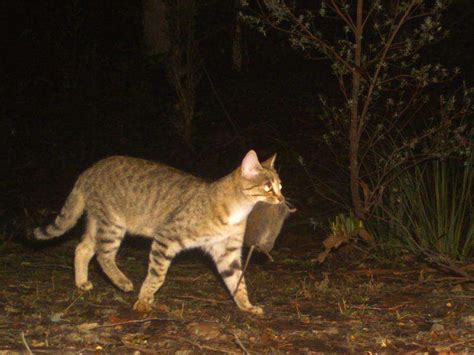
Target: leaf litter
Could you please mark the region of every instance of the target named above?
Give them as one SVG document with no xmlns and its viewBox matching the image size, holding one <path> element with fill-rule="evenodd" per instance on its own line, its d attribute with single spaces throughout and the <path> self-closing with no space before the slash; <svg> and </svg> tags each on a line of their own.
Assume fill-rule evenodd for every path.
<svg viewBox="0 0 474 355">
<path fill-rule="evenodd" d="M 90 277 L 95 289 L 82 293 L 75 289 L 72 265 L 75 241 L 61 243 L 38 249 L 15 244 L 3 245 L 0 255 L 0 339 L 0 353 L 18 352 L 139 353 L 175 352 L 180 353 L 255 353 L 362 352 L 474 352 L 474 286 L 412 262 L 390 267 L 357 261 L 356 251 L 349 246 L 342 246 L 321 265 L 309 262 L 321 252 L 321 244 L 315 241 L 313 246 L 294 247 L 295 242 L 289 235 L 274 252 L 274 263 L 269 262 L 265 256 L 255 255 L 249 265 L 246 278 L 251 300 L 265 309 L 264 317 L 254 317 L 241 312 L 234 304 L 208 259 L 198 252 L 185 253 L 173 262 L 165 283 L 156 295 L 155 311 L 146 317 L 133 313 L 132 306 L 138 291 L 128 294 L 114 288 L 93 260 L 90 267 Z M 117 262 L 138 288 L 146 273 L 148 245 L 133 242 L 123 246 Z"/>
</svg>

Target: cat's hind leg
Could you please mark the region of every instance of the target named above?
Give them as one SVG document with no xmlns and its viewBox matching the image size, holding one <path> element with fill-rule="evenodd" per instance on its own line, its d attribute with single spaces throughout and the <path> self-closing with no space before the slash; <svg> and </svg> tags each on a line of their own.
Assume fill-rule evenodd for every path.
<svg viewBox="0 0 474 355">
<path fill-rule="evenodd" d="M 116 256 L 126 232 L 125 228 L 113 223 L 108 224 L 102 223 L 98 225 L 96 241 L 97 241 L 97 260 L 104 272 L 117 287 L 126 292 L 134 291 L 133 283 L 121 272 L 116 263 Z"/>
<path fill-rule="evenodd" d="M 86 231 L 82 237 L 80 242 L 77 246 L 75 250 L 75 258 L 74 262 L 75 270 L 75 279 L 76 287 L 84 291 L 87 291 L 93 288 L 93 284 L 88 280 L 88 266 L 90 261 L 95 254 L 96 240 L 95 240 L 97 228 L 95 220 L 89 217 L 87 221 Z"/>
</svg>

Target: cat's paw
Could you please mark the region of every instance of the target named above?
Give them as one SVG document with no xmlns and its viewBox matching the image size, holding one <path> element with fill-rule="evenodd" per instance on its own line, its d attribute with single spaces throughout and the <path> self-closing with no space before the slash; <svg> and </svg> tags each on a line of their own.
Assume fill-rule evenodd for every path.
<svg viewBox="0 0 474 355">
<path fill-rule="evenodd" d="M 92 282 L 88 281 L 85 282 L 78 285 L 76 286 L 82 291 L 88 291 L 93 289 L 93 285 Z"/>
<path fill-rule="evenodd" d="M 248 308 L 244 310 L 244 311 L 249 313 L 253 315 L 259 316 L 263 316 L 264 313 L 263 308 L 262 308 L 258 306 L 252 306 Z"/>
<path fill-rule="evenodd" d="M 118 286 L 122 291 L 126 292 L 130 292 L 134 290 L 134 286 L 132 282 L 130 280 L 126 279 L 117 284 L 117 288 Z"/>
<path fill-rule="evenodd" d="M 149 302 L 138 299 L 135 303 L 133 307 L 134 310 L 139 313 L 150 313 L 152 310 L 153 309 L 152 302 Z"/>
</svg>

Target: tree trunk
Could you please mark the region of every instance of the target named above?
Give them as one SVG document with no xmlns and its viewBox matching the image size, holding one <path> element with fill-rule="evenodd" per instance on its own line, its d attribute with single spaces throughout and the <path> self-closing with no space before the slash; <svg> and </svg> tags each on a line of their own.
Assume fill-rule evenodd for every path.
<svg viewBox="0 0 474 355">
<path fill-rule="evenodd" d="M 177 101 L 175 105 L 175 124 L 187 147 L 191 150 L 193 149 L 193 130 L 195 113 L 196 95 L 196 89 L 201 77 L 200 72 L 201 60 L 199 54 L 199 42 L 196 38 L 196 32 L 197 0 L 178 0 L 170 7 L 171 51 L 168 63 L 168 71 L 170 83 L 174 86 L 177 96 Z"/>
<path fill-rule="evenodd" d="M 356 217 L 364 222 L 365 219 L 365 212 L 361 198 L 359 184 L 359 176 L 360 168 L 358 159 L 359 155 L 360 139 L 360 125 L 359 102 L 361 78 L 360 70 L 353 70 L 351 106 L 351 117 L 349 137 L 350 143 L 349 151 L 350 169 L 350 180 L 351 194 L 354 211 Z M 363 12 L 363 0 L 358 0 L 357 5 L 357 13 L 356 26 L 354 34 L 356 43 L 354 56 L 356 68 L 361 68 L 362 58 Z"/>
<path fill-rule="evenodd" d="M 167 14 L 167 7 L 164 0 L 143 0 L 143 9 L 144 11 L 143 20 L 144 40 L 145 50 L 148 55 L 159 55 L 168 53 L 170 49 L 170 41 Z"/>
<path fill-rule="evenodd" d="M 239 72 L 241 71 L 242 63 L 242 48 L 241 44 L 242 34 L 241 24 L 239 16 L 240 0 L 235 0 L 234 5 L 234 10 L 235 14 L 232 43 L 232 67 L 234 71 Z"/>
</svg>

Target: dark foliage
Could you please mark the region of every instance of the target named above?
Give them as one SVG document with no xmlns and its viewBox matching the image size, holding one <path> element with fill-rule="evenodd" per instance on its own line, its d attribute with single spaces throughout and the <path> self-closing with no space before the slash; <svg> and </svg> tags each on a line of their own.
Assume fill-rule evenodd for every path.
<svg viewBox="0 0 474 355">
<path fill-rule="evenodd" d="M 173 90 L 167 83 L 164 67 L 160 62 L 143 55 L 141 2 L 58 0 L 33 1 L 3 1 L 2 12 L 9 22 L 2 36 L 5 47 L 0 85 L 1 114 L 0 131 L 2 135 L 1 162 L 0 223 L 4 226 L 5 222 L 41 205 L 59 206 L 78 173 L 100 158 L 114 154 L 124 154 L 162 161 L 209 178 L 218 176 L 237 163 L 247 149 L 254 148 L 265 158 L 275 151 L 279 153 L 278 163 L 289 195 L 298 198 L 301 205 L 320 206 L 322 201 L 314 201 L 307 175 L 317 173 L 311 170 L 312 162 L 318 161 L 320 167 L 328 157 L 321 142 L 322 128 L 315 118 L 318 114 L 317 98 L 320 93 L 330 96 L 337 88 L 324 61 L 307 61 L 281 41 L 278 33 L 270 33 L 266 38 L 244 28 L 244 70 L 238 74 L 231 72 L 230 47 L 232 9 L 227 2 L 216 2 L 203 5 L 199 10 L 203 78 L 199 84 L 194 135 L 195 151 L 190 155 L 170 122 L 169 115 L 174 98 Z M 474 79 L 471 49 L 474 45 L 473 7 L 471 2 L 455 2 L 447 20 L 453 36 L 426 54 L 452 66 L 460 66 L 470 83 Z M 307 164 L 305 169 L 299 164 L 299 156 Z"/>
</svg>

